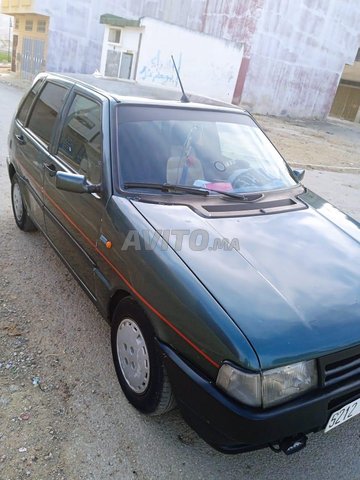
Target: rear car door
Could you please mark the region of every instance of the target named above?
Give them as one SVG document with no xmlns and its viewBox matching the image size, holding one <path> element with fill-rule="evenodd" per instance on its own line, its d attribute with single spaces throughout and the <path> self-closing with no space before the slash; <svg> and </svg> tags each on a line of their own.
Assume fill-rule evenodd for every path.
<svg viewBox="0 0 360 480">
<path fill-rule="evenodd" d="M 103 184 L 103 163 L 104 137 L 102 129 L 102 116 L 106 115 L 107 99 L 95 93 L 89 93 L 76 86 L 70 96 L 64 110 L 55 141 L 48 160 L 44 181 L 44 196 L 46 232 L 51 242 L 90 296 L 95 300 L 95 274 L 97 262 L 96 245 L 99 236 L 101 220 L 107 198 L 105 189 L 100 193 L 77 193 L 61 190 L 56 187 L 56 172 L 66 172 L 84 175 L 89 183 L 96 185 Z"/>
<path fill-rule="evenodd" d="M 34 85 L 20 106 L 15 122 L 10 146 L 12 150 L 22 190 L 23 197 L 32 218 L 39 228 L 44 229 L 43 202 L 43 188 L 44 165 L 49 155 L 48 148 L 50 144 L 57 115 L 62 106 L 68 92 L 67 88 L 57 86 L 51 83 L 44 84 L 45 79 L 40 79 Z"/>
</svg>

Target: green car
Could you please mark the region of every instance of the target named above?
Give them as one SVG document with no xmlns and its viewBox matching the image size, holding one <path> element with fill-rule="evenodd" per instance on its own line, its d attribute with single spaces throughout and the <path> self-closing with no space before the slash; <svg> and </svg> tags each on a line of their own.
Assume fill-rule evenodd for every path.
<svg viewBox="0 0 360 480">
<path fill-rule="evenodd" d="M 161 414 L 177 405 L 185 419 L 204 440 L 221 452 L 236 453 L 269 446 L 289 454 L 304 448 L 308 432 L 329 431 L 360 413 L 360 229 L 358 223 L 300 184 L 305 171 L 291 170 L 249 113 L 236 107 L 122 96 L 103 88 L 105 80 L 93 80 L 93 85 L 60 75 L 40 74 L 20 104 L 10 130 L 8 164 L 15 221 L 22 231 L 40 229 L 111 326 L 111 344 L 116 373 L 124 393 L 133 406 L 146 414 Z"/>
</svg>

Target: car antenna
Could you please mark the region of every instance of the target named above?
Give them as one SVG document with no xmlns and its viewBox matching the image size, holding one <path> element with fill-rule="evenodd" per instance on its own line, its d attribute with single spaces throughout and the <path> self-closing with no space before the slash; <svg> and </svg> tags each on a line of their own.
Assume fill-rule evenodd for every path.
<svg viewBox="0 0 360 480">
<path fill-rule="evenodd" d="M 190 103 L 190 101 L 184 90 L 178 70 L 175 63 L 173 55 L 171 55 L 171 57 L 173 64 L 174 68 L 176 72 L 179 83 L 183 94 L 180 101 L 183 103 Z"/>
</svg>

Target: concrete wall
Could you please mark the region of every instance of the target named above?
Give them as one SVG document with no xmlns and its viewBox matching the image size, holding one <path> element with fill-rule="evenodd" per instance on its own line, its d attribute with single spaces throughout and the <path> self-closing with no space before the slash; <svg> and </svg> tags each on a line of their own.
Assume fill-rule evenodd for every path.
<svg viewBox="0 0 360 480">
<path fill-rule="evenodd" d="M 48 69 L 62 71 L 77 71 L 91 73 L 99 68 L 104 28 L 99 22 L 100 15 L 106 13 L 132 18 L 149 16 L 225 39 L 244 44 L 244 56 L 240 66 L 234 96 L 235 103 L 239 102 L 254 112 L 305 117 L 324 117 L 329 112 L 345 63 L 353 63 L 360 41 L 360 0 L 100 0 L 34 0 L 37 13 L 51 16 L 49 42 Z"/>
<path fill-rule="evenodd" d="M 197 29 L 201 29 L 201 15 L 207 0 L 79 0 L 33 0 L 36 12 L 51 16 L 50 26 L 48 60 L 47 65 L 49 70 L 58 71 L 92 73 L 100 67 L 100 63 L 104 30 L 104 25 L 99 24 L 101 14 L 108 13 L 129 18 L 137 18 L 148 15 Z"/>
<path fill-rule="evenodd" d="M 136 18 L 148 16 L 224 39 L 242 43 L 248 48 L 248 40 L 253 33 L 256 20 L 260 10 L 258 6 L 265 0 L 111 0 L 64 0 L 60 2 L 56 0 L 33 0 L 35 12 L 51 16 L 50 27 L 48 63 L 48 69 L 60 71 L 81 71 L 85 73 L 92 73 L 95 69 L 99 69 L 104 31 L 104 26 L 99 24 L 100 15 L 108 13 L 129 18 Z"/>
<path fill-rule="evenodd" d="M 207 0 L 73 0 L 33 0 L 35 12 L 51 16 L 47 68 L 53 71 L 92 73 L 99 68 L 104 34 L 104 25 L 99 24 L 100 16 L 105 13 L 109 13 L 128 18 L 136 18 L 147 15 L 163 18 L 171 18 L 174 23 L 191 24 L 195 27 L 200 25 L 200 12 Z"/>
<path fill-rule="evenodd" d="M 35 8 L 37 12 L 50 16 L 47 67 L 48 70 L 62 72 L 75 72 L 92 73 L 97 69 L 99 69 L 100 63 L 104 26 L 99 24 L 100 16 L 106 9 L 107 1 L 81 0 L 62 0 L 61 2 L 52 0 L 35 0 Z"/>
<path fill-rule="evenodd" d="M 185 90 L 206 96 L 215 97 L 223 101 L 231 102 L 237 79 L 238 69 L 242 59 L 243 47 L 217 38 L 149 18 L 142 18 L 141 25 L 144 29 L 140 52 L 136 79 L 142 82 L 176 88 L 180 88 L 171 58 L 173 54 Z"/>
<path fill-rule="evenodd" d="M 252 40 L 249 65 L 241 98 L 241 104 L 258 113 L 278 115 L 289 115 L 295 117 L 324 117 L 329 113 L 345 63 L 353 63 L 360 41 L 360 0 L 266 0 Z"/>
</svg>

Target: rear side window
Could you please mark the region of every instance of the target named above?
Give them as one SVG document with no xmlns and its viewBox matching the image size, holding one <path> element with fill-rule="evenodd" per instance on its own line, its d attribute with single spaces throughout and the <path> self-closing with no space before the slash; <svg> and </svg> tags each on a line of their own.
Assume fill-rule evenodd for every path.
<svg viewBox="0 0 360 480">
<path fill-rule="evenodd" d="M 59 144 L 58 154 L 78 172 L 86 177 L 92 184 L 98 184 L 101 179 L 102 149 L 101 110 L 101 105 L 93 100 L 78 94 L 75 97 L 68 113 L 60 139 Z"/>
<path fill-rule="evenodd" d="M 62 107 L 67 92 L 66 88 L 49 82 L 42 91 L 36 102 L 30 117 L 28 128 L 46 143 L 49 144 L 51 139 L 52 131 L 58 113 Z"/>
<path fill-rule="evenodd" d="M 24 124 L 28 113 L 33 101 L 35 97 L 39 91 L 42 81 L 38 80 L 31 89 L 25 99 L 19 111 L 17 119 L 23 124 Z"/>
</svg>

